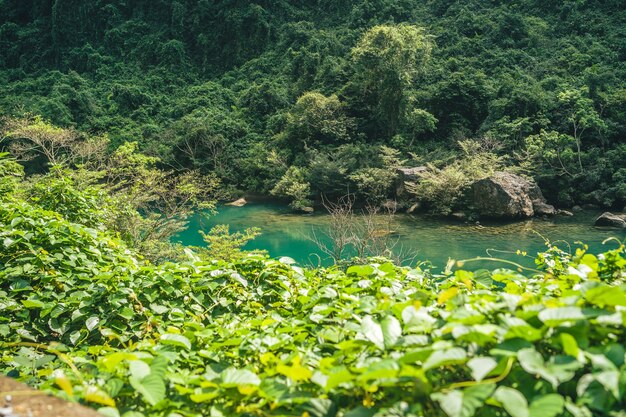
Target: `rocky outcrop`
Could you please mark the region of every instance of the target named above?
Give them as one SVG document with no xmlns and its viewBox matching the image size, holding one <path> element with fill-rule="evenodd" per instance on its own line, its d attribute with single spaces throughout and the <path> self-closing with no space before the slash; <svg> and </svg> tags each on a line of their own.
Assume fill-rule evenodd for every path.
<svg viewBox="0 0 626 417">
<path fill-rule="evenodd" d="M 246 205 L 247 204 L 247 200 L 245 198 L 241 198 L 226 204 L 228 206 L 242 207 Z"/>
<path fill-rule="evenodd" d="M 425 166 L 419 166 L 417 167 L 412 167 L 408 168 L 404 167 L 396 169 L 397 179 L 395 189 L 396 187 L 396 196 L 400 198 L 407 197 L 406 183 L 418 183 L 421 179 L 422 175 L 429 169 Z"/>
<path fill-rule="evenodd" d="M 552 215 L 556 214 L 555 208 L 547 203 L 536 183 L 518 175 L 506 172 L 496 172 L 490 177 L 478 181 L 471 185 L 469 196 L 473 208 L 481 217 L 509 219 L 526 218 L 538 215 Z"/>
<path fill-rule="evenodd" d="M 626 216 L 622 215 L 617 215 L 609 212 L 605 212 L 598 217 L 595 222 L 595 226 L 601 226 L 621 228 L 626 228 Z"/>
</svg>

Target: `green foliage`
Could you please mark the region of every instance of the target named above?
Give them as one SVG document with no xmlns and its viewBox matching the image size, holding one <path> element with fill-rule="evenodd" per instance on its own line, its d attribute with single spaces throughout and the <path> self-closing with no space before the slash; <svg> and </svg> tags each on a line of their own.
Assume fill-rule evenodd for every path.
<svg viewBox="0 0 626 417">
<path fill-rule="evenodd" d="M 461 199 L 466 188 L 475 181 L 489 176 L 498 170 L 502 169 L 504 160 L 485 146 L 486 142 L 471 141 L 467 140 L 458 143 L 463 155 L 460 158 L 442 168 L 430 164 L 417 183 L 407 183 L 408 189 L 418 200 L 428 203 L 433 212 L 445 214 L 449 214 L 455 207 Z"/>
<path fill-rule="evenodd" d="M 14 190 L 19 181 L 24 176 L 23 167 L 13 160 L 7 158 L 8 153 L 0 153 L 0 198 L 4 197 L 5 194 L 11 194 Z"/>
<path fill-rule="evenodd" d="M 291 166 L 288 169 L 276 185 L 271 192 L 274 195 L 291 199 L 289 206 L 296 210 L 301 210 L 311 205 L 313 203 L 308 199 L 311 193 L 310 188 L 310 184 L 306 181 L 304 169 L 296 166 Z"/>
<path fill-rule="evenodd" d="M 312 146 L 318 147 L 323 144 L 342 143 L 349 140 L 349 132 L 351 128 L 351 122 L 343 113 L 343 107 L 336 95 L 326 97 L 319 93 L 309 92 L 301 96 L 287 115 L 287 121 L 284 140 L 295 150 Z"/>
<path fill-rule="evenodd" d="M 125 244 L 106 233 L 64 219 L 61 215 L 17 199 L 0 201 L 0 347 L 0 370 L 66 399 L 82 401 L 109 416 L 227 415 L 232 416 L 277 415 L 337 416 L 341 415 L 472 416 L 502 415 L 521 416 L 617 415 L 624 407 L 625 350 L 626 262 L 624 245 L 596 256 L 582 247 L 572 255 L 551 247 L 537 259 L 538 270 L 466 270 L 460 261 L 439 275 L 421 268 L 398 267 L 382 259 L 341 269 L 302 269 L 287 258 L 276 261 L 259 254 L 239 257 L 232 262 L 202 260 L 189 250 L 187 261 L 154 265 L 142 262 Z"/>
<path fill-rule="evenodd" d="M 376 154 L 380 145 L 391 145 L 405 158 L 413 152 L 440 168 L 451 161 L 426 158 L 431 152 L 450 153 L 459 140 L 491 136 L 498 143 L 497 154 L 514 156 L 506 164 L 533 177 L 558 204 L 593 203 L 621 208 L 625 202 L 617 155 L 626 133 L 624 42 L 625 12 L 618 1 L 554 2 L 519 0 L 514 2 L 397 0 L 236 2 L 179 0 L 160 4 L 134 0 L 99 3 L 70 0 L 46 3 L 39 0 L 5 0 L 0 11 L 0 115 L 38 114 L 78 140 L 85 136 L 109 134 L 111 151 L 124 142 L 137 142 L 141 153 L 159 157 L 162 164 L 216 174 L 227 187 L 268 194 L 289 164 L 307 168 L 312 190 L 329 194 L 356 186 L 346 177 L 361 169 L 385 168 L 378 158 L 361 161 L 322 161 L 333 181 L 315 181 L 309 155 L 343 155 L 347 143 L 360 154 Z M 549 138 L 540 152 L 526 145 L 544 131 L 562 135 L 556 142 Z M 31 146 L 35 131 L 17 143 L 32 157 L 44 148 Z M 286 163 L 280 170 L 268 165 L 266 157 L 275 153 Z M 26 165 L 26 172 L 41 170 L 41 159 L 35 158 Z M 56 155 L 64 161 L 68 155 L 62 150 Z M 552 156 L 558 152 L 564 160 L 562 164 Z"/>
<path fill-rule="evenodd" d="M 359 91 L 365 101 L 375 103 L 374 112 L 380 123 L 386 125 L 385 131 L 392 136 L 400 122 L 406 103 L 406 91 L 425 64 L 430 55 L 432 47 L 431 39 L 426 35 L 423 29 L 413 25 L 402 24 L 375 26 L 366 32 L 352 51 L 352 55 L 355 65 L 355 83 L 354 88 Z"/>
<path fill-rule="evenodd" d="M 207 233 L 201 232 L 203 239 L 208 246 L 205 248 L 195 248 L 205 259 L 212 260 L 223 260 L 230 261 L 241 260 L 247 253 L 241 250 L 248 242 L 254 239 L 261 234 L 261 228 L 248 228 L 240 232 L 230 233 L 229 225 L 218 225 L 210 229 Z"/>
</svg>

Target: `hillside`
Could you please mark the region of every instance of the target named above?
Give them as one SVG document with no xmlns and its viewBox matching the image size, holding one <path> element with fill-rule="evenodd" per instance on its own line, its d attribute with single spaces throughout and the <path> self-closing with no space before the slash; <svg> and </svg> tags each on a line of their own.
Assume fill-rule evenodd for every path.
<svg viewBox="0 0 626 417">
<path fill-rule="evenodd" d="M 392 196 L 394 166 L 432 164 L 433 175 L 445 176 L 457 168 L 466 176 L 480 176 L 502 166 L 536 178 L 553 203 L 564 207 L 585 203 L 621 208 L 626 202 L 626 84 L 626 12 L 621 1 L 427 1 L 407 0 L 315 1 L 152 1 L 2 0 L 0 4 L 0 111 L 6 115 L 38 114 L 60 126 L 74 127 L 91 134 L 109 134 L 112 149 L 126 141 L 139 141 L 140 147 L 173 167 L 197 168 L 217 174 L 232 189 L 284 196 L 300 207 L 322 194 L 341 195 L 350 190 L 365 199 L 379 200 Z M 454 159 L 474 159 L 485 154 L 494 156 L 492 165 L 475 167 L 472 173 L 454 166 Z"/>
</svg>

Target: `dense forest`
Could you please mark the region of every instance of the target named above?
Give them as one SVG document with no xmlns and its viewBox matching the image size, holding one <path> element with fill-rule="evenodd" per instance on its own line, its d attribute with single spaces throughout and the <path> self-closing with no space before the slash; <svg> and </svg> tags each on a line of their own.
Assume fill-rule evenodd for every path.
<svg viewBox="0 0 626 417">
<path fill-rule="evenodd" d="M 380 201 L 392 196 L 397 166 L 428 166 L 428 181 L 414 193 L 436 211 L 447 212 L 468 180 L 503 168 L 535 178 L 552 204 L 564 207 L 585 203 L 621 209 L 626 202 L 626 11 L 622 1 L 535 1 L 369 0 L 351 1 L 151 1 L 1 0 L 0 9 L 0 114 L 17 118 L 39 115 L 54 125 L 108 138 L 110 152 L 126 142 L 138 142 L 140 150 L 172 168 L 191 168 L 216 175 L 231 193 L 252 192 L 287 197 L 297 209 L 324 195 L 333 196 L 354 193 L 364 200 Z"/>
</svg>

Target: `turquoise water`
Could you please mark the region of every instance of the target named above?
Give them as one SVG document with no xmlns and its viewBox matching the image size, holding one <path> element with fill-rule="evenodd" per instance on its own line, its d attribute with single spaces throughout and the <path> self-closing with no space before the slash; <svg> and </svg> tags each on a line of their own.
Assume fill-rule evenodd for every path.
<svg viewBox="0 0 626 417">
<path fill-rule="evenodd" d="M 492 256 L 529 263 L 529 258 L 525 261 L 515 254 L 516 250 L 524 251 L 533 256 L 546 248 L 544 238 L 553 242 L 562 241 L 556 245 L 567 250 L 567 241 L 574 249 L 576 241 L 583 241 L 594 251 L 600 251 L 616 247 L 616 242 L 601 244 L 606 238 L 615 237 L 623 241 L 626 237 L 625 230 L 595 228 L 593 223 L 599 212 L 584 211 L 575 213 L 573 217 L 557 216 L 549 220 L 535 219 L 511 223 L 483 223 L 479 225 L 444 220 L 424 215 L 414 215 L 397 214 L 387 228 L 395 233 L 390 239 L 395 242 L 396 252 L 409 253 L 418 261 L 430 261 L 438 268 L 443 268 L 449 259 L 467 259 L 479 256 Z M 195 216 L 190 223 L 189 228 L 178 236 L 177 240 L 186 245 L 203 246 L 203 241 L 197 230 L 208 231 L 213 225 L 229 223 L 231 232 L 251 227 L 260 227 L 262 234 L 244 248 L 265 250 L 273 257 L 289 256 L 302 265 L 318 265 L 321 257 L 323 265 L 328 265 L 330 261 L 309 238 L 314 234 L 321 238 L 330 226 L 330 215 L 320 213 L 311 215 L 292 214 L 288 207 L 275 203 L 258 203 L 250 203 L 243 207 L 220 206 L 217 214 L 206 218 L 200 215 Z M 388 220 L 380 218 L 382 223 Z"/>
</svg>

